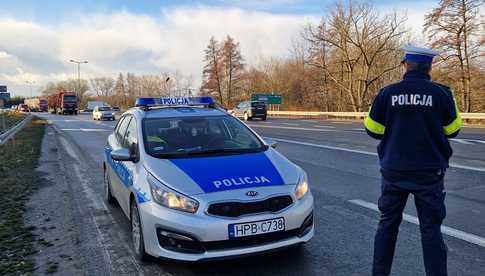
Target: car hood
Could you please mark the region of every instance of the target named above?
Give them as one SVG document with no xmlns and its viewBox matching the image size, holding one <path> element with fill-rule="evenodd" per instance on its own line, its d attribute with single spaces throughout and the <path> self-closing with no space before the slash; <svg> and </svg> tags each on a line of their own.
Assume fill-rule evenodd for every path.
<svg viewBox="0 0 485 276">
<path fill-rule="evenodd" d="M 265 152 L 244 154 L 190 158 L 176 159 L 160 159 L 149 156 L 146 157 L 145 169 L 165 185 L 175 190 L 188 195 L 192 195 L 217 192 L 240 189 L 284 185 L 296 185 L 302 170 L 272 148 Z"/>
</svg>

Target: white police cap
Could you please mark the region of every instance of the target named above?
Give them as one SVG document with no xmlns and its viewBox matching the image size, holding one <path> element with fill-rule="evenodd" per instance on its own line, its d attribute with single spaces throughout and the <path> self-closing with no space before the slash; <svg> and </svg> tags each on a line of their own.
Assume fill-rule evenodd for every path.
<svg viewBox="0 0 485 276">
<path fill-rule="evenodd" d="M 433 57 L 439 55 L 439 52 L 433 49 L 417 47 L 409 45 L 406 45 L 401 48 L 404 50 L 405 54 L 403 60 L 404 61 L 411 61 L 421 63 L 432 63 Z"/>
</svg>

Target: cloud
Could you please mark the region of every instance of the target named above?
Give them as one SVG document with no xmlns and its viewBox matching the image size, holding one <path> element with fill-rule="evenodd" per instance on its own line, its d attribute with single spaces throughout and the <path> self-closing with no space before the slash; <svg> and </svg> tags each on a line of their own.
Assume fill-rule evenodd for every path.
<svg viewBox="0 0 485 276">
<path fill-rule="evenodd" d="M 34 79 L 39 87 L 49 81 L 62 79 L 75 76 L 75 65 L 67 63 L 69 59 L 85 59 L 90 62 L 82 67 L 82 75 L 87 78 L 103 75 L 115 76 L 119 72 L 147 73 L 156 74 L 166 71 L 179 71 L 194 78 L 194 86 L 199 86 L 203 61 L 203 52 L 211 36 L 221 40 L 230 35 L 240 42 L 242 53 L 248 64 L 254 63 L 262 56 L 286 56 L 292 41 L 299 33 L 304 25 L 317 19 L 303 16 L 279 15 L 262 12 L 249 11 L 235 8 L 198 7 L 183 7 L 167 10 L 162 9 L 157 17 L 142 15 L 123 11 L 107 14 L 82 15 L 59 25 L 48 25 L 8 18 L 0 18 L 0 82 L 5 82 L 13 92 L 24 94 L 29 90 L 24 81 Z"/>
<path fill-rule="evenodd" d="M 27 95 L 29 89 L 24 81 L 33 79 L 39 87 L 50 81 L 76 77 L 76 68 L 74 64 L 67 62 L 71 59 L 84 59 L 90 62 L 82 65 L 82 75 L 85 79 L 100 76 L 115 76 L 120 72 L 131 72 L 137 74 L 158 74 L 162 72 L 179 72 L 193 77 L 195 88 L 200 85 L 203 62 L 203 52 L 211 36 L 222 41 L 228 34 L 240 42 L 241 50 L 247 64 L 256 64 L 261 57 L 286 57 L 293 42 L 306 24 L 319 22 L 320 18 L 312 15 L 296 15 L 266 12 L 246 8 L 250 6 L 283 4 L 296 5 L 302 0 L 270 0 L 269 2 L 254 0 L 240 2 L 239 8 L 198 6 L 183 6 L 160 9 L 159 15 L 151 16 L 138 14 L 124 10 L 108 13 L 61 13 L 62 23 L 56 24 L 39 23 L 6 16 L 0 17 L 0 84 L 7 84 L 10 90 L 17 94 Z M 410 8 L 405 5 L 390 4 L 377 7 L 381 14 L 388 13 L 395 9 L 403 13 L 407 8 L 408 21 L 405 23 L 420 34 L 424 13 L 429 8 Z"/>
</svg>

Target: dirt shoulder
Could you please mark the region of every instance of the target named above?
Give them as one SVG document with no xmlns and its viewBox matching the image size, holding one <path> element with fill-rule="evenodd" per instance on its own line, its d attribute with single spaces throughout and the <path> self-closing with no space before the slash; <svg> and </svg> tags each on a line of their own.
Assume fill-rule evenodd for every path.
<svg viewBox="0 0 485 276">
<path fill-rule="evenodd" d="M 70 185 L 67 183 L 60 153 L 55 138 L 55 133 L 50 125 L 46 129 L 46 134 L 42 142 L 41 153 L 36 171 L 39 176 L 37 184 L 38 188 L 31 196 L 25 207 L 24 220 L 26 225 L 31 225 L 36 238 L 34 246 L 38 253 L 33 256 L 36 265 L 35 270 L 36 275 L 52 274 L 65 275 L 83 275 L 82 271 L 84 263 L 84 259 L 77 248 L 81 241 L 78 234 L 76 220 L 76 212 L 72 206 L 73 196 Z"/>
</svg>

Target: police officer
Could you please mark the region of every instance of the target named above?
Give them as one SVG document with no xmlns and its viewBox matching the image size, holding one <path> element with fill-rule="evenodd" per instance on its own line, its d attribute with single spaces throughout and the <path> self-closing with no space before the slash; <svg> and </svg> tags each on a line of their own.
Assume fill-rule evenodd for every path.
<svg viewBox="0 0 485 276">
<path fill-rule="evenodd" d="M 463 125 L 450 88 L 430 80 L 431 62 L 438 53 L 430 49 L 406 46 L 402 63 L 406 71 L 401 81 L 383 88 L 375 98 L 368 116 L 364 122 L 368 135 L 380 141 L 377 149 L 381 168 L 381 195 L 378 201 L 378 205 L 381 215 L 375 237 L 373 268 L 373 275 L 386 275 L 390 274 L 399 227 L 407 200 L 409 194 L 413 194 L 420 224 L 421 239 L 426 275 L 447 275 L 447 248 L 444 242 L 440 228 L 446 214 L 444 202 L 445 194 L 443 178 L 452 152 L 448 139 L 456 136 Z"/>
</svg>

